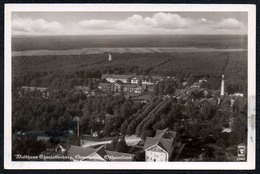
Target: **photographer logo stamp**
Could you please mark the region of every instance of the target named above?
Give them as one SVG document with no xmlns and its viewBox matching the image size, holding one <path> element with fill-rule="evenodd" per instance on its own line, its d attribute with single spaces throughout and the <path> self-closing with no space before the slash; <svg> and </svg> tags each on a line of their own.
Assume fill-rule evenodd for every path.
<svg viewBox="0 0 260 174">
<path fill-rule="evenodd" d="M 240 161 L 244 161 L 245 159 L 245 154 L 246 156 L 245 152 L 246 154 L 246 149 L 244 145 L 238 145 L 237 150 L 237 160 Z"/>
</svg>

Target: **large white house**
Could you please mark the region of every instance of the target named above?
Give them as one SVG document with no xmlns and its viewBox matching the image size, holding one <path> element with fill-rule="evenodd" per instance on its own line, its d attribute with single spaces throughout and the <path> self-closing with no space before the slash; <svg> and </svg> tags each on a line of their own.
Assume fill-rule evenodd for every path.
<svg viewBox="0 0 260 174">
<path fill-rule="evenodd" d="M 105 79 L 109 82 L 112 83 L 116 82 L 118 80 L 122 81 L 124 83 L 138 84 L 148 85 L 152 85 L 157 82 L 164 79 L 160 76 L 154 76 L 146 75 L 148 76 L 143 75 L 129 74 L 131 75 L 119 74 L 103 74 L 101 78 L 101 79 Z"/>
<path fill-rule="evenodd" d="M 163 77 L 159 76 L 148 76 L 132 74 L 133 75 L 117 74 L 103 74 L 101 78 L 102 79 L 104 79 L 108 82 L 103 83 L 103 82 L 99 84 L 98 88 L 102 90 L 107 92 L 111 91 L 116 92 L 121 92 L 135 94 L 141 94 L 146 91 L 153 91 L 154 84 L 158 83 L 159 81 L 163 80 Z"/>
<path fill-rule="evenodd" d="M 167 129 L 161 130 L 157 130 L 156 135 L 153 137 L 147 137 L 145 143 L 144 147 L 145 153 L 145 161 L 150 162 L 165 162 L 170 160 L 172 156 L 174 150 L 176 139 L 176 132 L 172 131 L 169 131 L 168 127 Z"/>
</svg>

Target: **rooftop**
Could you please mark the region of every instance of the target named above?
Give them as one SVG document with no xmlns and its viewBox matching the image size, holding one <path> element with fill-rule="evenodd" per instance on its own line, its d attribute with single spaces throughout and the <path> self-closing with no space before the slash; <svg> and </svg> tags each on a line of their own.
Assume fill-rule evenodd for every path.
<svg viewBox="0 0 260 174">
<path fill-rule="evenodd" d="M 97 153 L 95 154 L 97 154 L 106 161 L 133 161 L 135 155 L 133 154 L 119 152 L 106 150 L 104 145 L 101 146 L 95 149 L 93 148 L 86 148 L 78 146 L 71 146 L 69 150 L 68 151 L 68 155 L 72 157 L 74 157 L 78 155 L 82 157 L 85 157 L 85 159 L 91 159 L 90 155 Z"/>
<path fill-rule="evenodd" d="M 41 87 L 37 87 L 25 86 L 20 87 L 23 89 L 32 91 L 37 90 L 43 92 L 47 90 L 49 88 Z"/>
<path fill-rule="evenodd" d="M 162 77 L 163 76 L 149 75 L 144 75 L 128 74 L 103 74 L 101 77 L 102 79 L 110 77 L 116 79 L 128 79 L 134 77 L 134 76 L 141 79 L 146 79 L 150 78 L 157 79 L 161 79 Z"/>
<path fill-rule="evenodd" d="M 173 147 L 174 143 L 173 145 L 173 140 L 169 139 L 162 139 L 151 137 L 147 137 L 145 142 L 144 149 L 144 150 L 154 146 L 157 145 L 161 147 L 163 149 L 168 152 L 168 153 L 170 157 L 174 148 Z"/>
<path fill-rule="evenodd" d="M 112 84 L 107 82 L 106 82 L 103 82 L 99 83 L 99 85 L 104 86 L 110 86 Z"/>
<path fill-rule="evenodd" d="M 183 93 L 183 89 L 176 89 L 175 92 L 175 96 L 181 95 Z"/>
<path fill-rule="evenodd" d="M 168 128 L 161 130 L 157 130 L 156 133 L 157 134 L 153 137 L 156 138 L 163 139 L 161 138 L 168 139 L 172 139 L 176 138 L 177 132 L 173 131 L 170 131 L 169 128 Z"/>
<path fill-rule="evenodd" d="M 176 136 L 177 133 L 174 131 L 170 131 L 169 128 L 168 128 L 161 130 L 157 130 L 155 136 L 153 137 L 147 137 L 145 142 L 144 149 L 144 150 L 154 146 L 157 145 L 163 149 L 168 152 L 169 156 L 171 156 L 174 149 L 174 140 Z"/>
<path fill-rule="evenodd" d="M 68 151 L 68 156 L 74 157 L 78 155 L 82 156 L 86 156 L 85 157 L 90 155 L 96 152 L 97 150 L 98 149 L 86 148 L 85 148 L 78 146 L 71 145 Z"/>
<path fill-rule="evenodd" d="M 83 91 L 89 91 L 91 89 L 87 86 L 75 86 L 76 89 Z"/>
</svg>

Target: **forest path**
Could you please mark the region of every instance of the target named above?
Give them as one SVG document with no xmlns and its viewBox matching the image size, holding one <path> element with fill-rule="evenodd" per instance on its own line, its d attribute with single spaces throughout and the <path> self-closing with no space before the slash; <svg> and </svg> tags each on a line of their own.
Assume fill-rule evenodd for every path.
<svg viewBox="0 0 260 174">
<path fill-rule="evenodd" d="M 168 59 L 167 60 L 160 63 L 156 65 L 151 67 L 148 69 L 147 70 L 149 74 L 153 69 L 154 69 L 168 63 L 176 59 L 174 58 L 176 57 L 172 57 Z"/>
</svg>

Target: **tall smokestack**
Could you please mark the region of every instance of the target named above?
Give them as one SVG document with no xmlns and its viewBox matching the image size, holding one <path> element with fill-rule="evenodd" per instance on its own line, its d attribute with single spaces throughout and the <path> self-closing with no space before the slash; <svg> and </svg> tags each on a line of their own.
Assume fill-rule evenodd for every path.
<svg viewBox="0 0 260 174">
<path fill-rule="evenodd" d="M 111 61 L 112 61 L 112 55 L 109 51 L 109 55 L 108 60 Z"/>
<path fill-rule="evenodd" d="M 222 74 L 221 87 L 221 94 L 219 95 L 224 96 L 224 74 Z"/>
</svg>

